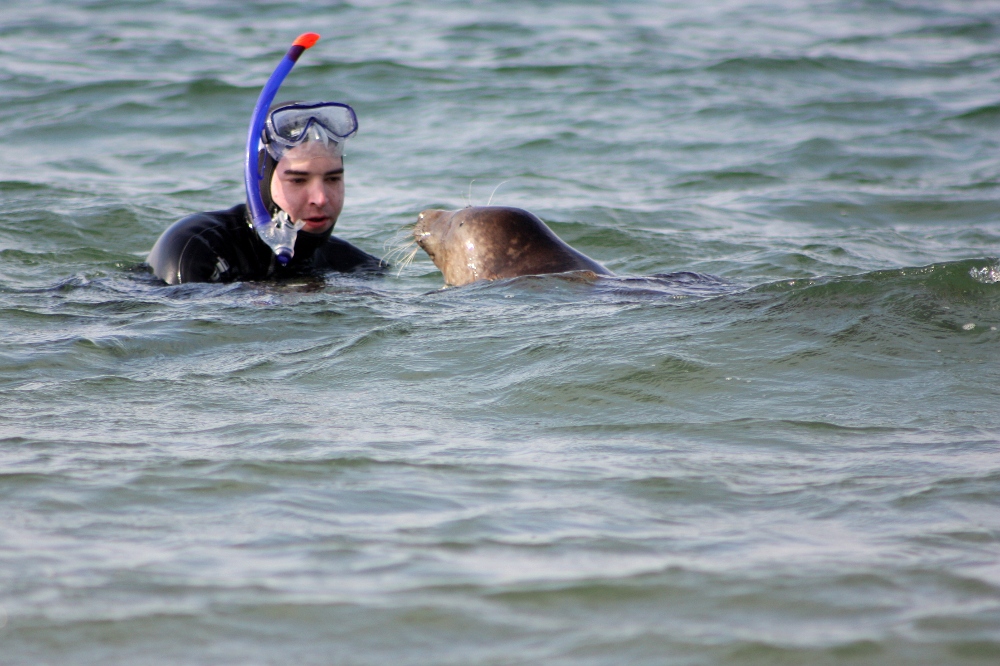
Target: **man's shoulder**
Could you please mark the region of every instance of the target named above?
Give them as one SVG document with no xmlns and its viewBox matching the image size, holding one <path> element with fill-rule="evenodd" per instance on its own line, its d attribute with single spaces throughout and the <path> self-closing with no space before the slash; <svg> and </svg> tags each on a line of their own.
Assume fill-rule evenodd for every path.
<svg viewBox="0 0 1000 666">
<path fill-rule="evenodd" d="M 343 272 L 364 271 L 380 271 L 388 265 L 380 259 L 368 253 L 345 240 L 331 235 L 316 253 L 315 260 L 317 268 Z"/>
<path fill-rule="evenodd" d="M 242 231 L 243 226 L 249 228 L 246 222 L 246 204 L 239 204 L 229 209 L 216 211 L 199 212 L 182 218 L 170 226 L 162 235 L 194 235 L 210 231 L 215 231 L 221 233 L 230 233 Z"/>
<path fill-rule="evenodd" d="M 230 272 L 239 258 L 232 256 L 248 243 L 251 230 L 245 221 L 245 205 L 240 204 L 227 210 L 202 212 L 187 216 L 174 223 L 164 231 L 150 252 L 147 262 L 157 276 L 170 284 L 185 282 L 204 282 L 227 281 L 236 277 Z"/>
</svg>

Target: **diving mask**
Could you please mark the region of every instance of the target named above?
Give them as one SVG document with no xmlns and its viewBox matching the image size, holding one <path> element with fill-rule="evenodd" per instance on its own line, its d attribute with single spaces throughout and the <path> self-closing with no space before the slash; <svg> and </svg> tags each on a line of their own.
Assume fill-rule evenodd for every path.
<svg viewBox="0 0 1000 666">
<path fill-rule="evenodd" d="M 354 111 L 349 105 L 332 102 L 321 102 L 313 104 L 294 103 L 279 107 L 269 113 L 261 135 L 261 140 L 269 154 L 277 161 L 290 149 L 306 142 L 320 142 L 327 146 L 333 154 L 339 156 L 343 154 L 344 142 L 358 131 L 358 122 Z"/>
</svg>

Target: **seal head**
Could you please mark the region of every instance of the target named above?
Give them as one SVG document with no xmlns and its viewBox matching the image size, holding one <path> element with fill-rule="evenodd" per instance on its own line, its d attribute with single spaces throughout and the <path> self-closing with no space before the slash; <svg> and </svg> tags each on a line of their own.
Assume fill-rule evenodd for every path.
<svg viewBox="0 0 1000 666">
<path fill-rule="evenodd" d="M 567 245 L 540 219 L 528 211 L 512 207 L 487 206 L 469 207 L 455 211 L 431 209 L 420 212 L 413 237 L 441 271 L 447 284 L 458 287 L 476 281 L 574 271 L 588 271 L 600 275 L 613 275 L 610 271 L 597 262 Z"/>
</svg>

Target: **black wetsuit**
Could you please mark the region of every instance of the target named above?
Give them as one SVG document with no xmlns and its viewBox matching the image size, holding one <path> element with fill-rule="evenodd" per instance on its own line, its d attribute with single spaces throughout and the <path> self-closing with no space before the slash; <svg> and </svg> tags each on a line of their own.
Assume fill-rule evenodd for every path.
<svg viewBox="0 0 1000 666">
<path fill-rule="evenodd" d="M 156 242 L 147 260 L 155 275 L 168 283 L 253 281 L 329 271 L 376 271 L 386 266 L 382 261 L 345 241 L 331 235 L 332 229 L 320 234 L 298 231 L 293 257 L 287 266 L 281 266 L 269 246 L 262 241 L 247 221 L 246 205 L 240 204 L 228 210 L 200 213 L 183 218 L 169 227 Z"/>
</svg>

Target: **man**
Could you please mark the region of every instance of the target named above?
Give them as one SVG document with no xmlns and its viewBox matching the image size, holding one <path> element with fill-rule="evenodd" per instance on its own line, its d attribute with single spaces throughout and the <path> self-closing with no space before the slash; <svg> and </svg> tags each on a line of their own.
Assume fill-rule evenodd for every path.
<svg viewBox="0 0 1000 666">
<path fill-rule="evenodd" d="M 332 103 L 308 104 L 282 103 L 270 110 L 263 134 L 261 200 L 272 216 L 295 226 L 293 253 L 290 261 L 283 263 L 262 236 L 261 228 L 255 228 L 244 204 L 222 211 L 200 213 L 183 218 L 167 229 L 156 242 L 147 260 L 155 275 L 169 284 L 260 280 L 327 271 L 376 271 L 384 267 L 383 262 L 345 241 L 330 235 L 345 202 L 343 150 L 344 142 L 357 131 L 357 122 L 353 110 L 347 105 Z"/>
</svg>

